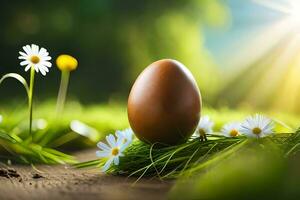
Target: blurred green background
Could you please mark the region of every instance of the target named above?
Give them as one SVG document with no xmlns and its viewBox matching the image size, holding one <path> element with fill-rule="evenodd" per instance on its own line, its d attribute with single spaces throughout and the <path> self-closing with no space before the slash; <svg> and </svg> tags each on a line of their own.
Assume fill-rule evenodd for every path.
<svg viewBox="0 0 300 200">
<path fill-rule="evenodd" d="M 205 92 L 204 99 L 210 100 L 217 85 L 219 74 L 212 59 L 203 44 L 204 38 L 202 31 L 203 24 L 218 25 L 225 24 L 228 14 L 225 5 L 215 0 L 162 1 L 154 0 L 141 1 L 137 0 L 98 0 L 82 1 L 2 1 L 0 8 L 0 21 L 1 29 L 0 38 L 1 60 L 0 75 L 10 72 L 16 72 L 28 77 L 23 68 L 19 66 L 18 53 L 23 45 L 34 43 L 47 48 L 53 58 L 62 53 L 74 55 L 79 60 L 79 69 L 72 74 L 70 88 L 70 95 L 84 102 L 98 102 L 112 100 L 125 100 L 132 84 L 139 73 L 148 65 L 154 61 L 164 58 L 172 58 L 180 61 L 190 68 L 196 78 L 201 88 Z M 41 98 L 56 97 L 59 84 L 59 70 L 54 66 L 46 77 L 38 76 L 35 95 Z M 1 85 L 0 101 L 5 101 L 14 97 L 22 97 L 26 95 L 14 80 Z"/>
<path fill-rule="evenodd" d="M 297 10 L 300 14 L 300 7 L 295 0 L 262 1 L 250 0 L 241 1 L 237 0 L 174 0 L 170 1 L 150 0 L 111 0 L 39 1 L 30 0 L 26 1 L 1 1 L 0 6 L 0 50 L 1 54 L 0 75 L 10 72 L 17 72 L 28 78 L 29 74 L 24 72 L 23 67 L 19 67 L 18 52 L 24 45 L 34 43 L 47 48 L 54 60 L 59 54 L 65 53 L 75 56 L 79 62 L 79 69 L 72 73 L 69 91 L 69 96 L 84 103 L 119 102 L 125 102 L 131 86 L 140 72 L 151 63 L 159 59 L 166 58 L 177 59 L 188 67 L 194 75 L 201 90 L 205 105 L 215 107 L 241 107 L 252 108 L 256 110 L 278 110 L 286 112 L 299 113 L 300 109 L 298 103 L 300 83 L 296 74 L 300 73 L 300 41 L 298 36 L 300 23 L 297 19 Z M 60 76 L 55 64 L 46 77 L 38 76 L 36 86 L 36 97 L 43 100 L 48 98 L 55 99 L 57 94 Z M 0 104 L 5 104 L 13 99 L 23 99 L 26 103 L 24 89 L 11 79 L 0 87 Z M 282 12 L 278 7 L 282 7 L 289 11 Z"/>
</svg>

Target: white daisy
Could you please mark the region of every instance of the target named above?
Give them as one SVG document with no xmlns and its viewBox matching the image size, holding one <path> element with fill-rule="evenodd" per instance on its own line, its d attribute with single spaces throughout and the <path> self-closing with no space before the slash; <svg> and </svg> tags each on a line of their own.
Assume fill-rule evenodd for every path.
<svg viewBox="0 0 300 200">
<path fill-rule="evenodd" d="M 23 48 L 24 52 L 21 51 L 19 52 L 20 56 L 18 57 L 20 60 L 24 60 L 19 64 L 22 66 L 26 66 L 24 71 L 28 71 L 32 66 L 34 68 L 36 72 L 40 72 L 39 71 L 45 76 L 48 71 L 49 73 L 49 69 L 52 65 L 49 61 L 51 60 L 51 56 L 50 58 L 49 54 L 45 48 L 38 48 L 40 47 L 32 43 L 31 47 L 30 45 L 23 46 Z"/>
<path fill-rule="evenodd" d="M 211 133 L 213 132 L 212 128 L 214 125 L 213 121 L 210 120 L 209 116 L 202 116 L 200 120 L 196 129 L 196 135 L 197 133 L 200 137 L 200 141 L 207 140 L 206 135 L 207 134 Z"/>
<path fill-rule="evenodd" d="M 241 123 L 237 122 L 230 122 L 232 123 L 228 123 L 223 126 L 221 130 L 221 132 L 224 136 L 229 137 L 234 137 L 240 135 L 239 129 L 240 130 Z"/>
<path fill-rule="evenodd" d="M 259 114 L 256 114 L 256 115 L 248 117 L 246 119 L 241 125 L 240 132 L 248 136 L 249 137 L 255 137 L 257 138 L 264 137 L 273 133 L 274 124 L 271 119 L 270 119 Z"/>
<path fill-rule="evenodd" d="M 2 115 L 0 115 L 0 123 L 2 123 L 3 119 Z"/>
<path fill-rule="evenodd" d="M 120 131 L 121 130 L 116 131 L 115 136 L 116 134 L 117 138 L 122 138 L 123 144 L 126 144 L 124 145 L 128 146 L 132 143 L 134 135 L 134 134 L 131 128 L 127 128 L 127 129 Z"/>
<path fill-rule="evenodd" d="M 200 120 L 197 127 L 196 131 L 200 136 L 204 136 L 205 135 L 213 132 L 212 127 L 214 126 L 214 122 L 210 120 L 209 116 L 202 116 Z"/>
<path fill-rule="evenodd" d="M 124 155 L 122 152 L 124 151 L 126 147 L 123 142 L 123 137 L 118 138 L 116 139 L 114 135 L 110 134 L 111 135 L 106 136 L 106 140 L 109 145 L 106 144 L 102 142 L 100 142 L 96 145 L 101 149 L 100 151 L 96 151 L 96 156 L 102 158 L 106 158 L 107 160 L 105 164 L 102 169 L 103 172 L 107 171 L 113 162 L 114 165 L 118 165 L 119 163 L 119 157 Z"/>
</svg>

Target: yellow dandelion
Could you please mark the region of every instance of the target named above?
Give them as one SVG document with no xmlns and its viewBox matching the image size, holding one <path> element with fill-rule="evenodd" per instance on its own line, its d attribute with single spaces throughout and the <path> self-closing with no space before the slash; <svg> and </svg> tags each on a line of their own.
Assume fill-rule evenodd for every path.
<svg viewBox="0 0 300 200">
<path fill-rule="evenodd" d="M 65 102 L 69 81 L 70 72 L 76 69 L 78 65 L 78 61 L 73 57 L 69 55 L 63 54 L 64 55 L 60 55 L 56 60 L 57 67 L 61 70 L 61 81 L 58 95 L 57 102 L 56 110 L 57 116 L 62 112 Z"/>
<path fill-rule="evenodd" d="M 76 69 L 78 65 L 78 61 L 73 57 L 69 55 L 63 54 L 64 55 L 60 55 L 56 60 L 57 67 L 62 71 L 72 71 Z"/>
</svg>

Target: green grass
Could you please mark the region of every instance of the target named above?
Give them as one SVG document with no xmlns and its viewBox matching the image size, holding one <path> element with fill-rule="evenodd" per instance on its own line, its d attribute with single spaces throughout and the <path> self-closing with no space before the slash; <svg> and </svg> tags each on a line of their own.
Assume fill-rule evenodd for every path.
<svg viewBox="0 0 300 200">
<path fill-rule="evenodd" d="M 77 163 L 76 159 L 72 156 L 63 153 L 59 151 L 36 144 L 30 143 L 22 139 L 16 135 L 12 135 L 7 133 L 0 130 L 0 145 L 3 149 L 1 156 L 2 159 L 12 160 L 19 163 L 31 164 L 33 163 L 56 164 L 63 164 L 70 163 L 68 164 Z M 4 154 L 6 150 L 10 155 Z"/>
<path fill-rule="evenodd" d="M 125 157 L 120 157 L 120 164 L 116 166 L 114 165 L 109 169 L 108 173 L 119 174 L 138 177 L 138 179 L 144 176 L 151 177 L 155 176 L 162 179 L 167 178 L 177 178 L 183 176 L 188 176 L 204 169 L 214 163 L 229 156 L 234 152 L 243 147 L 250 142 L 262 143 L 267 142 L 271 143 L 281 149 L 287 156 L 291 156 L 300 150 L 300 148 L 294 148 L 300 145 L 300 132 L 296 133 L 288 134 L 276 134 L 276 135 L 258 140 L 252 140 L 242 136 L 233 138 L 229 138 L 217 135 L 208 136 L 208 141 L 201 142 L 199 138 L 194 138 L 183 144 L 175 146 L 166 146 L 164 147 L 159 144 L 150 145 L 137 140 L 134 141 L 124 152 Z M 75 165 L 75 167 L 81 168 L 92 167 L 103 167 L 104 161 L 100 159 L 81 163 Z"/>
<path fill-rule="evenodd" d="M 299 188 L 300 185 L 299 180 L 300 176 L 299 171 L 299 167 L 300 149 L 294 148 L 300 144 L 300 129 L 295 133 L 288 137 L 282 136 L 278 138 L 268 138 L 258 141 L 250 140 L 237 148 L 233 148 L 227 151 L 221 152 L 212 157 L 203 163 L 187 170 L 179 178 L 169 194 L 169 199 L 204 199 L 249 199 L 251 196 L 251 199 L 299 199 L 300 195 Z"/>
<path fill-rule="evenodd" d="M 34 144 L 29 145 L 28 140 L 28 112 L 26 102 L 21 103 L 12 103 L 0 106 L 0 113 L 3 117 L 3 121 L 0 125 L 1 134 L 0 135 L 0 151 L 3 159 L 13 159 L 19 162 L 58 163 L 74 163 L 76 159 L 60 152 L 71 149 L 79 150 L 84 148 L 95 147 L 97 142 L 105 137 L 105 135 L 116 132 L 115 130 L 127 128 L 128 124 L 125 103 L 119 103 L 103 104 L 84 106 L 76 101 L 72 101 L 68 102 L 62 115 L 58 119 L 55 115 L 55 101 L 49 101 L 45 102 L 35 102 L 33 119 L 42 119 L 46 121 L 48 125 L 45 129 L 34 129 Z M 201 143 L 198 141 L 192 141 L 175 148 L 182 149 L 174 154 L 169 150 L 175 147 L 166 147 L 159 150 L 150 146 L 136 141 L 127 151 L 131 155 L 121 159 L 120 168 L 111 168 L 112 171 L 131 175 L 140 176 L 145 172 L 142 169 L 147 169 L 144 175 L 173 176 L 177 176 L 183 168 L 191 167 L 187 164 L 181 164 L 187 162 L 194 163 L 194 159 L 210 153 L 221 151 L 241 140 L 234 139 L 230 140 L 218 136 L 207 143 Z M 204 108 L 201 115 L 209 115 L 215 123 L 214 130 L 219 131 L 223 124 L 232 121 L 240 121 L 250 114 L 255 113 L 250 110 L 233 110 L 225 108 L 217 110 L 210 108 Z M 83 136 L 70 130 L 70 122 L 73 120 L 78 120 L 97 130 L 93 138 Z M 283 113 L 265 112 L 271 118 L 284 122 L 293 129 L 299 126 L 300 120 L 298 116 Z M 289 128 L 282 126 L 276 126 L 276 132 L 292 132 Z M 162 164 L 151 165 L 160 158 L 163 164 L 168 160 L 168 165 Z M 99 165 L 102 161 L 97 160 L 86 165 Z M 176 165 L 178 169 L 174 171 L 172 165 Z M 134 162 L 141 162 L 141 165 L 134 165 Z M 153 156 L 151 161 L 149 155 Z M 174 158 L 178 160 L 171 160 Z"/>
<path fill-rule="evenodd" d="M 33 129 L 34 133 L 33 144 L 29 144 L 28 113 L 26 103 L 20 105 L 16 104 L 1 106 L 0 113 L 3 117 L 3 121 L 0 125 L 0 129 L 1 133 L 0 138 L 0 150 L 2 158 L 16 160 L 17 162 L 28 163 L 34 162 L 35 163 L 72 163 L 76 162 L 75 158 L 71 157 L 54 149 L 62 150 L 67 149 L 78 150 L 89 147 L 94 147 L 97 141 L 101 140 L 105 135 L 118 129 L 122 129 L 128 127 L 126 112 L 126 108 L 120 104 L 115 104 L 83 106 L 77 102 L 68 102 L 62 115 L 57 118 L 55 114 L 55 101 L 41 103 L 37 102 L 37 106 L 35 107 Z M 70 122 L 73 120 L 78 120 L 97 130 L 92 137 L 87 137 L 74 132 L 70 129 Z M 44 128 L 39 130 L 37 125 L 38 119 L 42 119 L 48 125 Z"/>
<path fill-rule="evenodd" d="M 238 147 L 224 152 L 223 152 L 190 170 L 187 170 L 185 174 L 179 178 L 175 185 L 170 192 L 170 199 L 182 199 L 184 193 L 184 199 L 249 199 L 250 197 L 256 199 L 274 199 L 278 199 L 278 195 L 285 187 L 286 182 L 285 180 L 286 160 L 280 148 L 269 141 L 249 141 Z"/>
<path fill-rule="evenodd" d="M 160 145 L 156 144 L 152 146 L 136 140 L 134 143 L 125 150 L 125 156 L 120 158 L 120 164 L 110 168 L 109 173 L 123 174 L 129 176 L 134 176 L 138 177 L 147 176 L 156 176 L 160 178 L 169 178 L 178 177 L 188 169 L 190 168 L 197 169 L 193 166 L 200 166 L 200 163 L 204 163 L 215 154 L 237 147 L 247 139 L 243 137 L 231 138 L 227 138 L 218 135 L 209 136 L 209 142 L 202 142 L 198 139 L 191 140 L 186 143 L 176 146 L 156 148 Z M 298 135 L 288 133 L 294 133 L 300 124 L 300 120 L 297 116 L 288 114 L 280 113 L 265 112 L 264 114 L 268 116 L 277 122 L 275 128 L 276 136 L 272 138 L 273 143 L 284 149 L 287 153 L 291 154 L 300 148 Z M 215 123 L 214 129 L 217 134 L 225 123 L 232 121 L 242 121 L 247 116 L 255 113 L 251 111 L 232 110 L 224 108 L 217 110 L 209 108 L 205 108 L 202 113 L 202 115 L 209 115 Z M 77 164 L 76 167 L 100 167 L 104 164 L 104 160 L 94 160 Z"/>
</svg>

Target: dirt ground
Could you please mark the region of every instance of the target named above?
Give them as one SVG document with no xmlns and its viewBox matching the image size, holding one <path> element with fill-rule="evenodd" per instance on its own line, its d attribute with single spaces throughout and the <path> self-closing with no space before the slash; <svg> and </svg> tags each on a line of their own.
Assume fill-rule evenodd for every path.
<svg viewBox="0 0 300 200">
<path fill-rule="evenodd" d="M 97 199 L 128 200 L 126 199 L 158 200 L 167 198 L 167 194 L 172 184 L 171 182 L 165 182 L 155 179 L 143 179 L 133 186 L 135 178 L 131 178 L 116 176 L 106 175 L 97 170 L 79 169 L 74 169 L 68 166 L 53 166 L 37 165 L 35 169 L 30 166 L 24 166 L 16 165 L 6 166 L 2 165 L 0 168 L 0 199 L 3 200 L 7 199 L 11 200 L 44 199 L 55 199 L 59 200 L 66 199 Z M 81 160 L 85 160 L 94 158 L 94 150 L 90 151 L 86 151 L 76 155 Z"/>
</svg>

